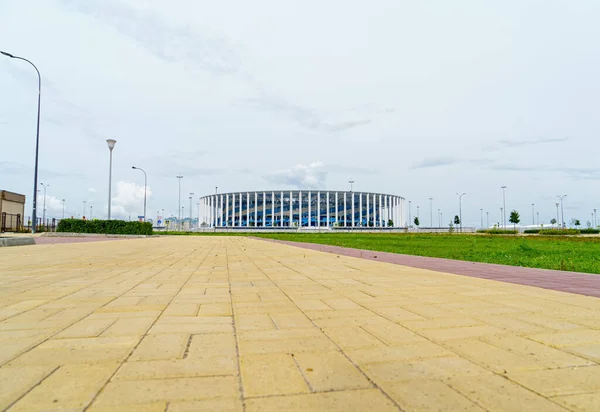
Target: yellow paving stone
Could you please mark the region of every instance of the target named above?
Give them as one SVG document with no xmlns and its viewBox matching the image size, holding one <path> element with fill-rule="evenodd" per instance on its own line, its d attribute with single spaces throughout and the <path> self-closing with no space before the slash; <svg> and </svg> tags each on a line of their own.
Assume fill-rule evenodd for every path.
<svg viewBox="0 0 600 412">
<path fill-rule="evenodd" d="M 443 357 L 447 356 L 454 357 L 455 354 L 441 346 L 428 341 L 423 342 L 402 344 L 391 346 L 382 347 L 375 350 L 371 348 L 363 348 L 346 350 L 345 352 L 353 362 L 359 365 L 370 363 L 397 361 L 402 361 L 435 357 Z"/>
<path fill-rule="evenodd" d="M 491 411 L 496 411 L 500 412 L 509 411 L 564 411 L 565 409 L 561 407 L 554 402 L 524 388 L 502 377 L 495 375 L 484 375 L 476 377 L 467 377 L 455 376 L 448 379 L 445 383 L 485 409 Z"/>
<path fill-rule="evenodd" d="M 199 308 L 199 304 L 195 303 L 173 302 L 168 305 L 163 312 L 164 315 L 171 316 L 193 316 L 197 315 Z"/>
<path fill-rule="evenodd" d="M 44 342 L 34 348 L 12 360 L 9 364 L 16 365 L 55 365 L 78 364 L 92 364 L 104 362 L 115 362 L 122 361 L 127 357 L 139 340 L 139 337 L 100 337 L 92 338 L 51 339 Z"/>
<path fill-rule="evenodd" d="M 526 356 L 548 368 L 561 368 L 573 366 L 580 366 L 591 365 L 594 363 L 585 359 L 585 357 L 572 355 L 564 350 L 560 350 L 522 337 L 510 335 L 491 335 L 480 338 L 481 340 L 520 356 Z M 570 352 L 574 347 L 569 347 Z"/>
<path fill-rule="evenodd" d="M 590 392 L 600 391 L 600 364 L 593 366 L 588 366 L 525 372 L 509 374 L 508 377 L 521 385 L 545 396 L 553 396 L 575 394 Z"/>
<path fill-rule="evenodd" d="M 479 326 L 473 326 L 449 328 L 433 329 L 422 330 L 420 333 L 431 339 L 442 341 L 446 340 L 476 337 L 506 333 L 505 330 L 489 325 L 481 325 Z"/>
<path fill-rule="evenodd" d="M 200 400 L 214 398 L 230 398 L 239 396 L 239 384 L 237 378 L 227 376 L 219 377 L 205 377 L 127 381 L 119 380 L 108 383 L 96 400 L 97 406 L 118 405 L 124 399 L 133 404 L 140 403 L 146 403 Z"/>
<path fill-rule="evenodd" d="M 237 360 L 235 356 L 219 356 L 205 356 L 199 359 L 157 360 L 150 361 L 128 362 L 124 363 L 114 379 L 130 380 L 159 379 L 208 376 L 229 375 L 233 375 L 237 373 Z"/>
<path fill-rule="evenodd" d="M 105 331 L 117 321 L 113 319 L 95 319 L 91 320 L 85 319 L 74 324 L 55 336 L 55 338 L 75 338 L 94 337 L 98 336 Z"/>
<path fill-rule="evenodd" d="M 372 386 L 365 376 L 340 352 L 307 352 L 295 354 L 294 358 L 306 380 L 307 380 L 312 390 L 317 392 L 348 389 L 368 388 Z"/>
<path fill-rule="evenodd" d="M 387 381 L 426 380 L 436 379 L 440 380 L 455 376 L 471 376 L 488 375 L 492 373 L 482 367 L 466 359 L 455 356 L 453 357 L 441 357 L 402 361 L 395 361 L 384 363 L 375 363 L 363 365 L 362 367 L 369 377 L 377 383 Z"/>
<path fill-rule="evenodd" d="M 529 338 L 542 343 L 559 347 L 564 346 L 572 346 L 590 343 L 600 343 L 600 330 L 594 330 L 584 329 L 582 330 L 575 330 L 536 334 L 528 335 Z"/>
<path fill-rule="evenodd" d="M 198 312 L 198 316 L 232 316 L 232 309 L 230 303 L 207 303 L 205 304 L 201 304 Z"/>
<path fill-rule="evenodd" d="M 324 337 L 304 337 L 277 339 L 259 340 L 240 340 L 239 349 L 241 355 L 250 354 L 264 354 L 287 353 L 295 353 L 309 351 L 333 351 L 338 350 L 337 346 L 329 339 Z"/>
<path fill-rule="evenodd" d="M 374 310 L 377 313 L 384 317 L 393 321 L 416 321 L 425 320 L 422 316 L 410 311 L 400 307 L 386 307 L 384 308 L 378 308 Z"/>
<path fill-rule="evenodd" d="M 44 366 L 23 366 L 19 367 L 10 367 L 0 368 L 0 410 L 3 410 L 16 401 L 30 390 L 41 382 L 48 376 L 56 370 L 56 367 Z"/>
<path fill-rule="evenodd" d="M 364 329 L 358 326 L 349 326 L 345 327 L 338 327 L 330 328 L 332 327 L 323 328 L 323 331 L 338 345 L 343 349 L 347 349 L 367 347 L 385 346 L 385 343 Z"/>
<path fill-rule="evenodd" d="M 572 322 L 568 322 L 567 320 L 546 315 L 541 312 L 541 308 L 539 313 L 522 313 L 511 316 L 508 317 L 514 318 L 518 320 L 530 323 L 552 330 L 560 330 L 583 329 L 582 325 Z"/>
<path fill-rule="evenodd" d="M 400 344 L 414 342 L 425 342 L 426 340 L 422 337 L 402 326 L 385 320 L 382 320 L 377 322 L 368 322 L 361 325 L 362 329 L 363 329 L 383 342 L 389 345 L 396 344 Z"/>
<path fill-rule="evenodd" d="M 109 364 L 85 365 L 69 365 L 61 367 L 17 402 L 11 409 L 15 411 L 40 410 L 46 410 L 62 408 L 82 408 L 88 405 L 94 398 L 118 367 L 118 363 L 107 363 Z"/>
<path fill-rule="evenodd" d="M 309 328 L 295 329 L 287 329 L 248 331 L 240 331 L 238 334 L 240 341 L 256 341 L 279 340 L 292 338 L 312 338 L 310 337 L 318 338 L 325 337 L 322 331 L 314 327 Z"/>
<path fill-rule="evenodd" d="M 304 395 L 280 396 L 251 399 L 246 399 L 246 412 L 275 412 L 279 411 L 294 412 L 317 411 L 342 412 L 353 411 L 365 411 L 369 410 L 381 412 L 392 411 L 397 411 L 398 409 L 396 405 L 386 397 L 383 393 L 376 389 L 368 389 L 364 390 L 358 390 L 335 392 L 306 394 Z"/>
<path fill-rule="evenodd" d="M 583 345 L 579 345 L 569 346 L 561 348 L 563 350 L 578 356 L 588 359 L 597 363 L 600 363 L 600 344 L 587 344 Z"/>
<path fill-rule="evenodd" d="M 221 398 L 217 399 L 206 399 L 201 401 L 187 402 L 171 402 L 166 412 L 211 412 L 215 411 L 222 412 L 243 412 L 242 400 L 234 398 Z"/>
<path fill-rule="evenodd" d="M 411 380 L 413 381 L 395 382 L 385 382 L 381 384 L 382 388 L 393 400 L 397 402 L 404 411 L 442 411 L 440 410 L 455 411 L 484 412 L 485 410 L 459 392 L 453 389 L 441 381 L 433 380 Z"/>
<path fill-rule="evenodd" d="M 274 313 L 270 315 L 278 329 L 308 328 L 313 328 L 314 326 L 312 322 L 305 315 L 301 313 L 286 313 L 282 314 Z"/>
<path fill-rule="evenodd" d="M 274 395 L 295 394 L 306 392 L 310 392 L 310 388 L 294 360 L 293 356 L 289 354 L 265 354 L 260 355 L 242 355 L 240 361 L 241 374 L 245 397 L 250 397 Z"/>
<path fill-rule="evenodd" d="M 413 330 L 430 329 L 437 329 L 470 326 L 481 325 L 485 323 L 480 320 L 469 318 L 461 317 L 459 318 L 441 318 L 422 320 L 405 321 L 401 322 L 404 326 L 408 328 Z"/>
<path fill-rule="evenodd" d="M 145 318 L 142 317 L 138 318 L 118 319 L 103 332 L 102 332 L 100 336 L 124 336 L 133 335 L 137 336 L 142 335 L 148 330 L 155 320 L 155 318 Z"/>
<path fill-rule="evenodd" d="M 236 357 L 236 344 L 234 336 L 231 334 L 215 333 L 209 333 L 207 334 L 202 334 L 192 335 L 187 350 L 186 358 L 193 359 L 200 359 L 212 357 Z"/>
<path fill-rule="evenodd" d="M 132 361 L 170 359 L 175 359 L 182 358 L 190 339 L 190 335 L 181 333 L 174 333 L 170 334 L 157 334 L 145 336 L 132 354 L 129 359 Z"/>
<path fill-rule="evenodd" d="M 94 402 L 85 412 L 165 412 L 167 409 L 167 403 L 163 402 L 143 404 L 127 404 L 125 401 L 123 404 L 106 406 L 97 406 Z"/>
<path fill-rule="evenodd" d="M 564 406 L 570 410 L 575 411 L 597 411 L 600 406 L 600 391 L 596 391 L 598 392 L 573 395 L 558 396 L 550 399 L 559 404 Z"/>
</svg>

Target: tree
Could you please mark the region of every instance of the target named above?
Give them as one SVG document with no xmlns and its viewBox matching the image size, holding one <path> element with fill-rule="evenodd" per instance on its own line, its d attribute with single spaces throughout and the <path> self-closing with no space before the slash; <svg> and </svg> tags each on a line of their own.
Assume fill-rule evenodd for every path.
<svg viewBox="0 0 600 412">
<path fill-rule="evenodd" d="M 516 210 L 512 210 L 510 213 L 510 217 L 509 222 L 514 224 L 514 228 L 516 231 L 516 223 L 517 225 L 520 221 L 520 217 L 519 213 Z"/>
<path fill-rule="evenodd" d="M 581 223 L 579 219 L 575 219 L 574 225 L 577 227 L 578 227 L 582 224 Z"/>
<path fill-rule="evenodd" d="M 552 218 L 550 222 L 553 226 L 554 225 L 557 223 L 557 220 L 554 218 Z"/>
<path fill-rule="evenodd" d="M 460 219 L 458 215 L 455 215 L 454 219 L 454 223 L 455 225 L 459 225 L 461 223 Z"/>
<path fill-rule="evenodd" d="M 417 225 L 417 229 L 420 224 L 419 218 L 417 217 L 414 218 L 414 223 L 416 227 Z"/>
<path fill-rule="evenodd" d="M 389 219 L 388 222 L 388 227 L 393 227 L 394 224 L 392 219 Z"/>
</svg>

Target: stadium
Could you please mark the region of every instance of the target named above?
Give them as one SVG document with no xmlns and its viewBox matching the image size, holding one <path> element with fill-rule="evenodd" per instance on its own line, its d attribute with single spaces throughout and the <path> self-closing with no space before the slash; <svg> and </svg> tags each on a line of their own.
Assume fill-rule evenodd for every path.
<svg viewBox="0 0 600 412">
<path fill-rule="evenodd" d="M 404 215 L 404 198 L 396 195 L 380 193 L 316 190 L 278 191 L 260 191 L 221 193 L 200 197 L 199 221 L 202 227 L 335 227 L 364 227 L 377 228 L 406 227 Z"/>
</svg>

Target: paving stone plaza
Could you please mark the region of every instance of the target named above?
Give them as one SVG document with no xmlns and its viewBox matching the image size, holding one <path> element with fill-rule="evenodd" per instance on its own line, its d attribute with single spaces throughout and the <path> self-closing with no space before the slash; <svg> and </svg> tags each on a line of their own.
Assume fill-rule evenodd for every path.
<svg viewBox="0 0 600 412">
<path fill-rule="evenodd" d="M 595 297 L 332 254 L 243 237 L 166 237 L 0 248 L 0 411 L 300 411 L 315 410 L 338 411 L 557 411 L 561 410 L 594 411 L 600 408 L 600 300 Z"/>
</svg>

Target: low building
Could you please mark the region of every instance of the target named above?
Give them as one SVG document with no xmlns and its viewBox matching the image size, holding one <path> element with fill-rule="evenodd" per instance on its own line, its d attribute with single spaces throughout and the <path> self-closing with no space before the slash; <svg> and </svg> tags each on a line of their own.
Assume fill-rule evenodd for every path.
<svg viewBox="0 0 600 412">
<path fill-rule="evenodd" d="M 26 197 L 23 195 L 7 191 L 0 190 L 0 232 L 12 232 L 21 230 L 24 223 L 24 212 Z"/>
</svg>

